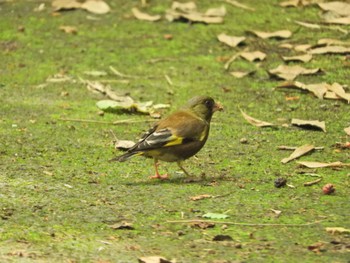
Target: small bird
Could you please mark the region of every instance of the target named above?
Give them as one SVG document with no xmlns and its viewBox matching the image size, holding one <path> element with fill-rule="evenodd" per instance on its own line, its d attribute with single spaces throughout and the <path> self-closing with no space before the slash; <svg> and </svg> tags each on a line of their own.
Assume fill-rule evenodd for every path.
<svg viewBox="0 0 350 263">
<path fill-rule="evenodd" d="M 176 162 L 181 170 L 189 177 L 189 174 L 183 167 L 181 163 L 184 160 L 189 158 L 197 153 L 204 145 L 208 137 L 211 119 L 214 112 L 223 110 L 222 106 L 214 101 L 211 97 L 205 96 L 196 96 L 189 100 L 185 106 L 157 123 L 141 137 L 141 139 L 124 154 L 111 160 L 122 162 L 128 160 L 130 157 L 139 155 L 154 159 L 155 175 L 149 178 L 164 179 L 168 178 L 168 174 L 160 175 L 158 169 L 159 164 L 158 161 L 172 162 Z"/>
</svg>

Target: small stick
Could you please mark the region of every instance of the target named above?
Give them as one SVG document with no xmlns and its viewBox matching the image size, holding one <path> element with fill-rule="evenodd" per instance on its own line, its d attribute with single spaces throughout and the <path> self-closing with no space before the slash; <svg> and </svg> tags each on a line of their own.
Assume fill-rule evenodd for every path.
<svg viewBox="0 0 350 263">
<path fill-rule="evenodd" d="M 255 9 L 243 4 L 239 3 L 238 1 L 232 0 L 226 0 L 225 2 L 230 4 L 236 7 L 251 11 L 255 11 Z"/>
<path fill-rule="evenodd" d="M 224 66 L 225 70 L 228 70 L 229 69 L 232 62 L 238 58 L 241 54 L 241 52 L 239 52 L 235 54 L 226 62 Z"/>
<path fill-rule="evenodd" d="M 179 220 L 165 221 L 168 223 L 207 223 L 222 224 L 231 225 L 250 226 L 272 226 L 297 227 L 313 225 L 318 223 L 322 221 L 316 221 L 308 223 L 302 224 L 284 224 L 264 223 L 259 224 L 255 223 L 244 223 L 238 222 L 222 221 L 202 220 L 198 220 L 194 219 L 196 220 Z"/>
<path fill-rule="evenodd" d="M 280 150 L 294 150 L 298 147 L 291 146 L 287 146 L 283 145 L 282 146 L 278 146 L 277 149 Z M 323 147 L 316 147 L 313 149 L 318 150 L 322 150 L 325 148 Z"/>
<path fill-rule="evenodd" d="M 167 82 L 170 86 L 173 86 L 173 83 L 169 76 L 165 74 L 166 75 L 164 75 Z"/>
<path fill-rule="evenodd" d="M 322 178 L 320 178 L 313 181 L 307 182 L 306 183 L 305 181 L 304 186 L 311 186 L 320 182 L 321 180 L 322 182 Z"/>
</svg>

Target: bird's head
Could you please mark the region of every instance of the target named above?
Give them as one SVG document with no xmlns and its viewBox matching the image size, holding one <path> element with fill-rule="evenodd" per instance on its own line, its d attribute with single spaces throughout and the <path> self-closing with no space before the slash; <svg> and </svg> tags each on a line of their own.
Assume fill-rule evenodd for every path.
<svg viewBox="0 0 350 263">
<path fill-rule="evenodd" d="M 214 112 L 218 111 L 222 111 L 223 109 L 222 105 L 219 103 L 215 102 L 213 98 L 206 96 L 196 96 L 189 100 L 186 106 L 186 108 L 190 109 L 192 111 L 198 116 L 202 119 L 207 120 L 209 123 Z"/>
</svg>

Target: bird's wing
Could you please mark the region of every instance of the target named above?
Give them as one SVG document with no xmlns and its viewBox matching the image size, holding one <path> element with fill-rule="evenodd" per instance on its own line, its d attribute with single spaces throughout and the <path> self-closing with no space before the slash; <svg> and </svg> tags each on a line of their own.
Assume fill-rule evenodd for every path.
<svg viewBox="0 0 350 263">
<path fill-rule="evenodd" d="M 161 122 L 146 133 L 135 146 L 128 151 L 145 151 L 165 147 L 173 146 L 183 144 L 194 141 L 199 141 L 203 140 L 206 133 L 207 124 L 201 120 L 185 113 L 181 114 L 178 113 L 175 118 L 171 116 Z"/>
</svg>

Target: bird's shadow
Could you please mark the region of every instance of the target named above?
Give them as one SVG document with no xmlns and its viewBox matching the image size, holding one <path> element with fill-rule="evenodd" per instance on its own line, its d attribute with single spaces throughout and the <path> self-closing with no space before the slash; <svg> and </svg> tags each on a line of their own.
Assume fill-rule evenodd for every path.
<svg viewBox="0 0 350 263">
<path fill-rule="evenodd" d="M 156 185 L 163 184 L 175 184 L 179 185 L 188 184 L 211 185 L 214 182 L 225 180 L 225 176 L 201 176 L 195 177 L 173 176 L 173 177 L 166 179 L 153 179 L 145 178 L 145 180 L 133 182 L 128 182 L 124 183 L 124 185 L 129 186 Z"/>
</svg>

